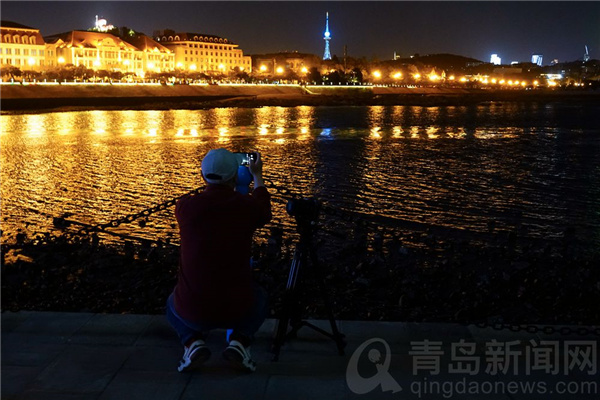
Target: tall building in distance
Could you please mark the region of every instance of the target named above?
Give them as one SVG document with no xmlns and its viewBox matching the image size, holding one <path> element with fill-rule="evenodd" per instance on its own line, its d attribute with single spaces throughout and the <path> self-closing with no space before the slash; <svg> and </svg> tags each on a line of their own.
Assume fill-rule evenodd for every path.
<svg viewBox="0 0 600 400">
<path fill-rule="evenodd" d="M 587 45 L 585 47 L 585 52 L 583 57 L 583 61 L 586 62 L 590 60 L 590 58 Z"/>
<path fill-rule="evenodd" d="M 326 14 L 326 28 L 324 34 L 325 45 L 325 49 L 324 53 L 323 60 L 331 60 L 331 55 L 330 51 L 329 42 L 331 38 L 328 25 L 328 11 Z"/>
<path fill-rule="evenodd" d="M 531 59 L 531 63 L 535 64 L 539 66 L 542 66 L 543 55 L 539 54 L 533 54 Z"/>
<path fill-rule="evenodd" d="M 496 54 L 492 54 L 490 59 L 490 63 L 494 65 L 501 65 L 501 58 Z"/>
</svg>

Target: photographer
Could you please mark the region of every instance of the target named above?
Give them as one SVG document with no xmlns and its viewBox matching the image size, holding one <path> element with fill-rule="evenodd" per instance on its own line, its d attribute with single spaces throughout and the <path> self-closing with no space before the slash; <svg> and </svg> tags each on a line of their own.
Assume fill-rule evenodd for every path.
<svg viewBox="0 0 600 400">
<path fill-rule="evenodd" d="M 184 349 L 184 355 L 177 370 L 183 372 L 199 365 L 210 357 L 210 351 L 204 341 L 209 331 L 215 328 L 233 328 L 228 346 L 222 355 L 233 364 L 247 371 L 255 371 L 256 365 L 250 356 L 249 347 L 253 336 L 263 323 L 268 313 L 266 293 L 253 282 L 250 264 L 252 236 L 255 231 L 271 220 L 270 195 L 264 185 L 262 174 L 262 162 L 260 153 L 255 153 L 255 160 L 250 159 L 248 167 L 254 181 L 254 191 L 249 196 L 234 191 L 240 160 L 240 156 L 225 149 L 217 149 L 208 151 L 202 162 L 202 174 L 207 186 L 201 194 L 185 196 L 177 202 L 175 213 L 180 231 L 180 262 L 177 285 L 167 302 L 167 319 L 178 334 Z"/>
</svg>

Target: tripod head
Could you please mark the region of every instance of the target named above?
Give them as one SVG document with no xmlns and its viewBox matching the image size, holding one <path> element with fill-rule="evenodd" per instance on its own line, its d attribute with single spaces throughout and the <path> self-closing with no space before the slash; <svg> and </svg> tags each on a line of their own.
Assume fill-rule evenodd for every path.
<svg viewBox="0 0 600 400">
<path fill-rule="evenodd" d="M 317 223 L 320 213 L 320 203 L 314 198 L 301 198 L 299 199 L 292 199 L 287 202 L 286 210 L 289 215 L 295 217 L 297 225 L 297 230 L 301 235 L 301 237 L 305 235 L 311 235 L 317 227 Z"/>
</svg>

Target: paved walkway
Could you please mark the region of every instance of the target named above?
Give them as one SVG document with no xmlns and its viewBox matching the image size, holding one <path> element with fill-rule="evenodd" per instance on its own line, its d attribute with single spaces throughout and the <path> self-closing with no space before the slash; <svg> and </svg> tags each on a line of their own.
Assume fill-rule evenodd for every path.
<svg viewBox="0 0 600 400">
<path fill-rule="evenodd" d="M 556 342 L 561 349 L 569 341 L 580 341 L 576 353 L 597 365 L 597 336 L 582 337 L 518 333 L 457 325 L 378 322 L 338 322 L 347 339 L 346 356 L 339 356 L 333 342 L 308 328 L 302 328 L 297 338 L 286 343 L 277 362 L 271 362 L 270 346 L 274 323 L 271 319 L 264 324 L 252 349 L 259 366 L 255 373 L 248 374 L 232 371 L 220 355 L 224 345 L 224 331 L 214 331 L 208 341 L 214 355 L 200 370 L 182 374 L 175 371 L 182 351 L 174 334 L 162 316 L 39 312 L 4 312 L 2 316 L 2 399 L 120 400 L 185 399 L 510 399 L 599 399 L 598 393 L 557 395 L 557 382 L 571 383 L 570 389 L 580 388 L 587 382 L 600 382 L 597 370 L 590 375 L 592 363 L 574 363 L 571 371 L 554 375 L 543 369 L 544 363 L 536 357 L 538 369 L 527 376 L 524 371 L 501 373 L 485 372 L 486 367 L 492 367 L 485 344 L 493 339 L 504 345 L 516 341 L 511 353 L 523 369 L 527 352 L 548 349 Z M 533 396 L 516 382 L 545 383 L 545 393 Z M 467 352 L 452 353 L 452 344 L 465 340 Z M 355 351 L 368 339 L 382 338 L 364 347 L 364 352 Z M 442 342 L 438 349 L 434 342 L 429 349 L 424 349 L 425 340 Z M 561 358 L 555 367 L 565 367 Z M 319 326 L 328 327 L 323 321 L 315 321 Z M 451 364 L 462 371 L 450 371 Z M 472 376 L 466 371 L 477 367 Z M 387 357 L 386 343 L 391 351 Z M 469 353 L 471 343 L 475 353 Z M 596 354 L 586 353 L 591 348 Z M 370 360 L 380 361 L 378 366 Z"/>
</svg>

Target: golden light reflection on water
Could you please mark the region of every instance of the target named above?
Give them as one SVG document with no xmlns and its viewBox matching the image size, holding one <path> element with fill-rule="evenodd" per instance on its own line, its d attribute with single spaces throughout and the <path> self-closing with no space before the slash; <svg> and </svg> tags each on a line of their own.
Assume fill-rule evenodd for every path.
<svg viewBox="0 0 600 400">
<path fill-rule="evenodd" d="M 261 135 L 266 135 L 270 132 L 268 131 L 269 125 L 265 124 L 263 124 L 258 127 L 258 133 Z"/>
<path fill-rule="evenodd" d="M 305 194 L 320 190 L 322 194 L 348 201 L 351 208 L 358 192 L 366 210 L 397 215 L 410 219 L 432 221 L 443 224 L 477 224 L 476 219 L 464 214 L 465 203 L 476 213 L 491 206 L 503 210 L 524 193 L 512 191 L 504 199 L 489 183 L 500 179 L 517 188 L 523 175 L 514 172 L 522 166 L 517 162 L 505 163 L 512 156 L 509 140 L 498 140 L 501 144 L 490 142 L 496 139 L 518 139 L 523 136 L 557 137 L 559 132 L 543 126 L 525 129 L 513 126 L 489 126 L 487 108 L 478 118 L 465 116 L 469 109 L 406 107 L 359 107 L 325 110 L 306 106 L 297 108 L 265 107 L 254 109 L 233 109 L 150 111 L 95 111 L 1 116 L 2 136 L 1 156 L 2 212 L 19 224 L 30 222 L 34 226 L 49 222 L 28 210 L 35 209 L 54 215 L 75 211 L 85 222 L 103 222 L 176 196 L 199 185 L 199 158 L 211 148 L 226 147 L 239 151 L 255 149 L 264 153 L 266 175 Z M 438 139 L 465 139 L 486 139 L 486 147 L 494 150 L 493 156 L 478 156 L 478 162 L 488 163 L 485 168 L 470 164 L 470 158 L 461 159 L 467 146 L 458 141 L 446 141 Z M 169 225 L 171 216 L 156 218 L 155 234 L 176 233 Z M 552 168 L 549 159 L 544 158 L 535 166 Z M 395 207 L 399 198 L 410 202 L 406 208 Z M 128 227 L 140 235 L 149 234 L 139 227 Z M 346 122 L 360 114 L 359 126 Z M 278 209 L 278 218 L 287 221 L 284 209 Z M 458 195 L 448 200 L 442 197 L 467 192 L 464 199 Z M 491 202 L 486 198 L 488 194 L 501 197 Z M 532 152 L 529 157 L 535 159 L 544 152 Z M 432 148 L 441 159 L 431 159 Z M 422 139 L 415 145 L 406 139 Z M 440 188 L 440 178 L 446 185 Z"/>
<path fill-rule="evenodd" d="M 414 139 L 416 139 L 420 138 L 419 129 L 419 127 L 417 126 L 411 126 L 410 129 L 410 137 Z"/>
<path fill-rule="evenodd" d="M 307 129 L 314 125 L 314 112 L 315 108 L 307 106 L 301 106 L 296 108 L 297 115 L 296 116 L 296 122 L 298 127 L 299 126 Z M 306 132 L 301 132 L 304 133 Z"/>
<path fill-rule="evenodd" d="M 438 133 L 440 129 L 439 127 L 431 126 L 429 127 L 427 127 L 426 132 L 428 138 L 431 139 L 437 139 L 441 136 L 440 135 L 436 133 Z"/>
<path fill-rule="evenodd" d="M 57 125 L 56 129 L 59 134 L 66 136 L 73 132 L 73 127 L 76 126 L 75 123 L 74 117 L 72 113 L 61 113 L 56 117 Z"/>
<path fill-rule="evenodd" d="M 382 126 L 384 123 L 384 119 L 385 107 L 383 106 L 373 106 L 368 108 L 368 121 L 371 128 L 371 129 Z"/>
<path fill-rule="evenodd" d="M 381 137 L 381 127 L 373 127 L 370 129 L 370 133 L 369 137 L 375 139 L 380 139 Z"/>
<path fill-rule="evenodd" d="M 40 115 L 32 115 L 26 119 L 26 125 L 25 129 L 28 136 L 34 138 L 43 136 L 45 132 L 47 114 Z"/>
<path fill-rule="evenodd" d="M 464 128 L 460 127 L 456 128 L 452 129 L 454 130 L 447 130 L 446 132 L 446 136 L 447 134 L 449 138 L 456 139 L 463 139 L 467 137 L 467 134 Z"/>
</svg>

